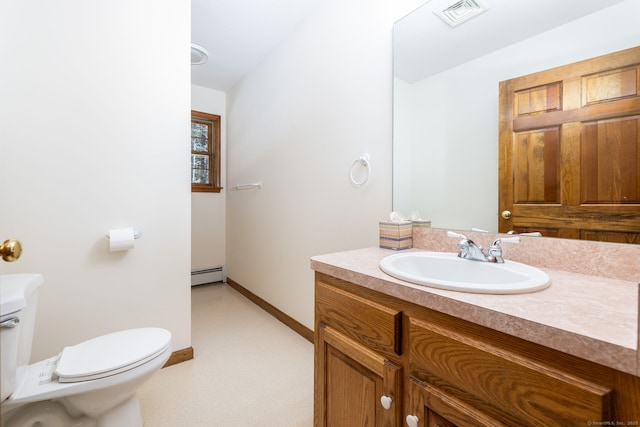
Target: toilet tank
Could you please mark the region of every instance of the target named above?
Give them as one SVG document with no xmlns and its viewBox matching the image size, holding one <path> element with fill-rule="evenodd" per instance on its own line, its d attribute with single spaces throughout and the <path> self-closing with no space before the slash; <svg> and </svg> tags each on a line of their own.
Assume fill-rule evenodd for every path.
<svg viewBox="0 0 640 427">
<path fill-rule="evenodd" d="M 15 389 L 16 370 L 18 366 L 28 365 L 31 355 L 32 344 L 36 315 L 38 291 L 44 280 L 40 274 L 9 274 L 0 276 L 0 323 L 4 326 L 0 327 L 0 362 L 1 390 L 0 401 L 4 401 Z"/>
</svg>

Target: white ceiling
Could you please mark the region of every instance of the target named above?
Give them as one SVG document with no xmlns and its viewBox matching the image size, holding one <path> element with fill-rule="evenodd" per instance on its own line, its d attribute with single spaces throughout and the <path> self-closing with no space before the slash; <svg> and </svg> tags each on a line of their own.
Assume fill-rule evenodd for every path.
<svg viewBox="0 0 640 427">
<path fill-rule="evenodd" d="M 458 0 L 432 0 L 398 22 L 394 28 L 394 75 L 409 83 L 413 83 L 426 77 L 485 55 L 489 53 L 612 5 L 623 0 L 482 0 L 490 9 L 464 23 L 452 28 L 439 19 L 433 12 L 444 8 Z"/>
<path fill-rule="evenodd" d="M 250 71 L 293 31 L 313 10 L 322 0 L 192 0 L 192 42 L 204 47 L 209 53 L 209 61 L 205 64 L 191 67 L 192 84 L 222 91 L 226 91 Z"/>
<path fill-rule="evenodd" d="M 482 0 L 491 9 L 454 28 L 449 27 L 433 14 L 434 10 L 443 8 L 457 0 L 428 0 L 424 6 L 400 21 L 394 32 L 394 73 L 408 82 L 412 82 L 470 60 L 616 3 L 623 0 Z M 192 42 L 202 46 L 209 51 L 209 61 L 205 64 L 191 67 L 192 84 L 226 92 L 251 70 L 294 31 L 296 27 L 317 8 L 322 0 L 192 0 Z M 406 70 L 402 69 L 400 63 L 410 64 Z"/>
</svg>

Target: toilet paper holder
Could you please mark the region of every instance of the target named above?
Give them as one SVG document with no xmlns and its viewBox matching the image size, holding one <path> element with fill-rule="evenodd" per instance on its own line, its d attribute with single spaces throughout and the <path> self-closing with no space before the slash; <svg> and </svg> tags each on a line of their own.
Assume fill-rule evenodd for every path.
<svg viewBox="0 0 640 427">
<path fill-rule="evenodd" d="M 137 239 L 141 237 L 142 236 L 142 232 L 140 228 L 138 227 L 132 227 L 133 229 L 133 233 L 134 239 Z M 110 236 L 108 232 L 106 235 L 105 235 L 107 239 L 110 239 Z"/>
</svg>

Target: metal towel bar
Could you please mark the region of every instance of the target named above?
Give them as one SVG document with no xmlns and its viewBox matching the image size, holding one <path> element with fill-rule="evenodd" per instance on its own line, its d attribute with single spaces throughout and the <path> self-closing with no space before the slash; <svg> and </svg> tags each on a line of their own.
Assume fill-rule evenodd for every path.
<svg viewBox="0 0 640 427">
<path fill-rule="evenodd" d="M 232 190 L 244 190 L 248 189 L 257 188 L 261 189 L 263 186 L 262 181 L 259 181 L 255 183 L 243 184 L 238 184 L 232 187 Z"/>
</svg>

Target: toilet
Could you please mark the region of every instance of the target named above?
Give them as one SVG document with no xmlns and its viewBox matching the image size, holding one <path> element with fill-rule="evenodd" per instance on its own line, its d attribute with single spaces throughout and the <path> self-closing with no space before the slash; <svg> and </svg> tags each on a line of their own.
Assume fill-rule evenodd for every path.
<svg viewBox="0 0 640 427">
<path fill-rule="evenodd" d="M 142 427 L 144 423 L 142 417 L 136 392 L 147 380 L 165 364 L 171 354 L 171 335 L 169 331 L 159 328 L 143 328 L 120 331 L 97 337 L 76 345 L 65 347 L 60 354 L 29 365 L 35 321 L 38 290 L 44 281 L 42 276 L 37 274 L 0 274 L 0 338 L 1 396 L 0 413 L 2 422 L 1 427 Z"/>
</svg>

